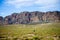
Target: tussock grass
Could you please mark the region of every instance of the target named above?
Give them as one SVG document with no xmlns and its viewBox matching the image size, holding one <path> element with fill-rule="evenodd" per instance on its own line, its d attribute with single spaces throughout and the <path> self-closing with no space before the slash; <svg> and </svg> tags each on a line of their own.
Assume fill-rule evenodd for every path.
<svg viewBox="0 0 60 40">
<path fill-rule="evenodd" d="M 36 40 L 54 40 L 54 36 L 56 38 L 56 40 L 59 40 L 60 39 L 60 23 L 44 23 L 44 24 L 35 24 L 35 25 L 29 25 L 29 24 L 17 24 L 17 25 L 16 24 L 15 25 L 5 25 L 5 26 L 0 26 L 0 40 L 2 39 L 3 40 L 4 39 L 5 40 L 4 38 L 6 38 L 7 40 L 18 40 L 19 39 L 19 40 L 35 40 L 36 39 Z M 31 37 L 29 38 L 29 37 Z M 30 38 L 32 38 L 30 39 Z M 25 38 L 24 38 L 25 37 Z M 3 39 L 2 39 L 3 38 Z"/>
</svg>

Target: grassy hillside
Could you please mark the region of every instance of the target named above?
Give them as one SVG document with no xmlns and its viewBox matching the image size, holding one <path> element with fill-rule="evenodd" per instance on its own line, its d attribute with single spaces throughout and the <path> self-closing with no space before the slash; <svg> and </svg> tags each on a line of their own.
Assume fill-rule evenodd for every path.
<svg viewBox="0 0 60 40">
<path fill-rule="evenodd" d="M 38 24 L 32 25 L 24 24 L 12 25 L 8 25 L 0 26 L 0 40 L 60 40 L 60 23 L 48 23 L 44 24 Z"/>
</svg>

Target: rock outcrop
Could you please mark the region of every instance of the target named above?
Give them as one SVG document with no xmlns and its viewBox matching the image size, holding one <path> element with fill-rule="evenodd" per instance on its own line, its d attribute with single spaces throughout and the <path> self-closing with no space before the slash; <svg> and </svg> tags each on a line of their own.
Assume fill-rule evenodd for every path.
<svg viewBox="0 0 60 40">
<path fill-rule="evenodd" d="M 56 11 L 48 12 L 43 12 L 35 11 L 33 12 L 27 12 L 15 13 L 12 14 L 3 18 L 4 17 L 0 17 L 0 24 L 24 24 L 35 23 L 39 22 L 40 23 L 45 22 L 49 22 L 47 23 L 52 22 L 60 22 L 60 11 Z"/>
<path fill-rule="evenodd" d="M 0 16 L 0 25 L 4 24 L 3 23 L 3 18 L 4 17 Z"/>
</svg>

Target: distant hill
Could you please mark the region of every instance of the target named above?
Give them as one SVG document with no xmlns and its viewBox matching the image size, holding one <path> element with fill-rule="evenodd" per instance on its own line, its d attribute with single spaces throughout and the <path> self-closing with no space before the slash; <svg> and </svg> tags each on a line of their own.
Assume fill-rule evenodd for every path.
<svg viewBox="0 0 60 40">
<path fill-rule="evenodd" d="M 60 22 L 60 11 L 55 11 L 43 12 L 36 11 L 32 12 L 28 12 L 26 11 L 24 12 L 18 13 L 14 13 L 3 18 L 4 17 L 0 16 L 0 25 L 3 24 L 23 24 L 36 23 L 45 23 L 43 22 L 49 23 L 56 22 Z"/>
</svg>

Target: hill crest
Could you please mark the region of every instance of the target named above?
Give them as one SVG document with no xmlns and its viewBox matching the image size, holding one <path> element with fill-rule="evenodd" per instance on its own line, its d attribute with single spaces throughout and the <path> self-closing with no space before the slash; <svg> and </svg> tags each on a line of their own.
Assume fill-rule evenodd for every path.
<svg viewBox="0 0 60 40">
<path fill-rule="evenodd" d="M 3 24 L 24 24 L 35 23 L 39 22 L 37 23 L 48 22 L 60 22 L 60 11 L 55 11 L 43 12 L 36 11 L 32 12 L 25 11 L 25 12 L 18 13 L 14 13 L 3 18 L 4 17 L 0 16 L 0 25 Z"/>
</svg>

